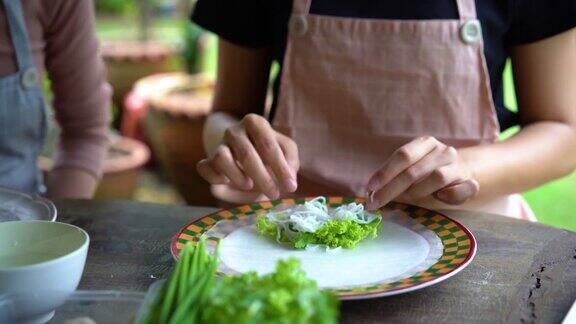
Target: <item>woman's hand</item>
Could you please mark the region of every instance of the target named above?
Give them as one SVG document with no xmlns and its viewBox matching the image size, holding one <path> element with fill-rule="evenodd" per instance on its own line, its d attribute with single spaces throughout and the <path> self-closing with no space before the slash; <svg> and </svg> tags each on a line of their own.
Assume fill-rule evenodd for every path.
<svg viewBox="0 0 576 324">
<path fill-rule="evenodd" d="M 476 195 L 479 190 L 479 185 L 468 167 L 455 148 L 444 144 L 432 137 L 422 137 L 412 141 L 395 151 L 382 167 L 371 178 L 368 185 L 370 195 L 367 207 L 372 210 L 383 206 L 392 200 L 411 201 L 417 201 L 431 196 L 445 203 L 455 205 L 461 204 Z"/>
<path fill-rule="evenodd" d="M 257 190 L 272 199 L 278 199 L 281 191 L 290 192 L 296 191 L 297 187 L 296 175 L 299 168 L 298 150 L 295 142 L 288 137 L 275 131 L 266 119 L 256 114 L 248 114 L 238 123 L 226 129 L 222 142 L 208 158 L 200 161 L 197 166 L 198 173 L 212 184 L 231 184 L 243 190 Z"/>
</svg>

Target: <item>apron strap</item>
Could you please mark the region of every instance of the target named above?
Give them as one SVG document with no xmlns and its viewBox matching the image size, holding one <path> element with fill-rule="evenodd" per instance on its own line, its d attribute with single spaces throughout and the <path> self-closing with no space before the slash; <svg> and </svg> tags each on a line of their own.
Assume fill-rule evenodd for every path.
<svg viewBox="0 0 576 324">
<path fill-rule="evenodd" d="M 477 16 L 475 0 L 456 0 L 457 4 L 457 7 L 460 20 L 465 20 L 463 21 L 472 20 L 476 20 Z"/>
<path fill-rule="evenodd" d="M 27 29 L 24 20 L 24 16 L 20 0 L 3 0 L 11 37 L 19 71 L 23 71 L 34 66 L 33 60 L 29 43 Z"/>
<path fill-rule="evenodd" d="M 302 14 L 307 15 L 309 12 L 311 4 L 311 0 L 293 0 L 293 13 L 296 14 Z"/>
</svg>

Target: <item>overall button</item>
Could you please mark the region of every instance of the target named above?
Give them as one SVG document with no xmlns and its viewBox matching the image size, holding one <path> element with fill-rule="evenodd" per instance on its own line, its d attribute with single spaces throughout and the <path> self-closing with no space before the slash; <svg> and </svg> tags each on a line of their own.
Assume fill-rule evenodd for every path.
<svg viewBox="0 0 576 324">
<path fill-rule="evenodd" d="M 298 36 L 302 36 L 307 33 L 308 27 L 308 23 L 305 16 L 303 15 L 293 15 L 290 19 L 289 26 L 290 32 Z"/>
<path fill-rule="evenodd" d="M 29 89 L 37 85 L 38 81 L 38 74 L 35 68 L 31 67 L 31 68 L 26 69 L 22 75 L 21 79 L 21 83 L 22 85 L 25 89 Z"/>
<path fill-rule="evenodd" d="M 481 26 L 479 21 L 475 20 L 470 20 L 465 23 L 461 28 L 461 37 L 464 43 L 468 44 L 472 44 L 478 42 L 482 36 Z"/>
</svg>

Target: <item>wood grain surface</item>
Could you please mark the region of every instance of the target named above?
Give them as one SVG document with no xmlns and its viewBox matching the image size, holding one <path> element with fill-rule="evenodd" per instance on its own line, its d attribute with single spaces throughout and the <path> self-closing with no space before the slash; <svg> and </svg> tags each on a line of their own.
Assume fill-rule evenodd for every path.
<svg viewBox="0 0 576 324">
<path fill-rule="evenodd" d="M 576 298 L 576 233 L 494 215 L 471 212 L 449 212 L 448 214 L 468 227 L 478 240 L 478 253 L 470 265 L 457 275 L 437 285 L 404 295 L 368 300 L 343 302 L 341 309 L 341 323 L 380 323 L 384 322 L 427 323 L 560 323 Z M 86 268 L 79 289 L 103 290 L 146 291 L 151 283 L 166 276 L 174 263 L 170 251 L 170 240 L 182 226 L 199 217 L 216 210 L 212 208 L 174 206 L 118 201 L 108 202 L 100 201 L 62 200 L 56 202 L 59 213 L 58 220 L 82 227 L 90 234 L 91 242 Z"/>
</svg>

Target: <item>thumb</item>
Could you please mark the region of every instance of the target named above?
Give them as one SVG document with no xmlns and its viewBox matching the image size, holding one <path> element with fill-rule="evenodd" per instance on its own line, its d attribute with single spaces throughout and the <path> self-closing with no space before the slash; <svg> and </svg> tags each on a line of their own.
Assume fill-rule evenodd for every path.
<svg viewBox="0 0 576 324">
<path fill-rule="evenodd" d="M 462 204 L 477 194 L 479 190 L 479 183 L 475 180 L 469 179 L 460 182 L 454 183 L 438 191 L 434 194 L 435 198 L 445 203 L 453 205 L 458 205 Z"/>
</svg>

